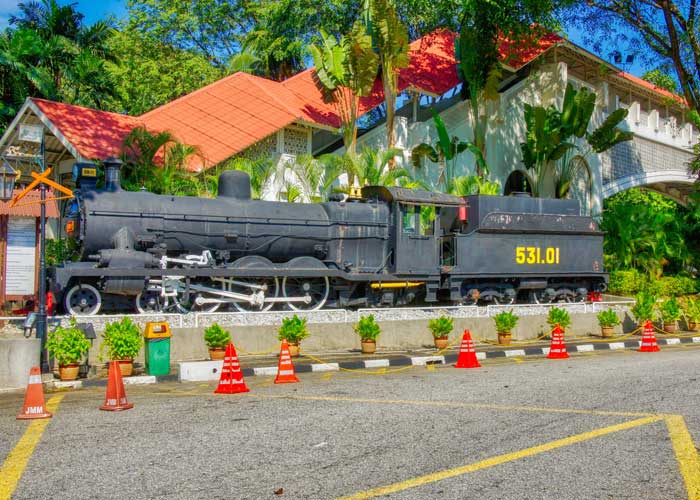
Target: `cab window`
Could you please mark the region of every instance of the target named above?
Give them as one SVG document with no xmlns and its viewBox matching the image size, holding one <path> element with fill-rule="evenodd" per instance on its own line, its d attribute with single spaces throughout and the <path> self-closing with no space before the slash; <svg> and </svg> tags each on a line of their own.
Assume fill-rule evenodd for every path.
<svg viewBox="0 0 700 500">
<path fill-rule="evenodd" d="M 418 207 L 405 205 L 403 207 L 402 232 L 406 234 L 417 234 L 416 227 L 416 208 Z"/>
</svg>

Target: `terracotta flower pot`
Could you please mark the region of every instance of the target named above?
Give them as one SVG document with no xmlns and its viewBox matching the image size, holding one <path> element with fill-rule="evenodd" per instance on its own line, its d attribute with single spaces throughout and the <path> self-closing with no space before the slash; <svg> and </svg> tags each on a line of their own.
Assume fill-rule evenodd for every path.
<svg viewBox="0 0 700 500">
<path fill-rule="evenodd" d="M 690 321 L 689 323 L 688 321 L 688 327 L 690 331 L 700 331 L 700 323 L 698 323 Z"/>
<path fill-rule="evenodd" d="M 498 332 L 498 343 L 501 345 L 510 345 L 511 341 L 511 332 Z"/>
<path fill-rule="evenodd" d="M 604 338 L 608 338 L 613 337 L 614 333 L 614 327 L 610 326 L 602 326 L 601 329 L 601 336 Z"/>
<path fill-rule="evenodd" d="M 290 355 L 292 357 L 298 357 L 300 353 L 300 346 L 298 342 L 296 343 L 288 343 Z"/>
<path fill-rule="evenodd" d="M 663 324 L 663 328 L 665 332 L 674 333 L 676 333 L 678 329 L 677 322 L 674 321 L 669 323 L 665 322 Z"/>
<path fill-rule="evenodd" d="M 59 376 L 62 381 L 70 381 L 78 379 L 79 369 L 79 363 L 73 363 L 71 364 L 63 365 L 59 365 Z"/>
<path fill-rule="evenodd" d="M 434 337 L 434 343 L 435 347 L 439 350 L 443 350 L 444 349 L 449 345 L 449 341 L 448 336 L 444 336 L 440 337 Z"/>
<path fill-rule="evenodd" d="M 210 359 L 213 360 L 223 360 L 225 357 L 225 348 L 211 348 L 209 349 Z"/>
<path fill-rule="evenodd" d="M 133 373 L 133 360 L 118 360 L 119 365 L 122 377 L 128 377 L 132 375 Z"/>
<path fill-rule="evenodd" d="M 365 339 L 361 340 L 361 345 L 362 353 L 365 354 L 374 354 L 376 350 L 376 341 L 374 340 L 370 340 Z"/>
</svg>

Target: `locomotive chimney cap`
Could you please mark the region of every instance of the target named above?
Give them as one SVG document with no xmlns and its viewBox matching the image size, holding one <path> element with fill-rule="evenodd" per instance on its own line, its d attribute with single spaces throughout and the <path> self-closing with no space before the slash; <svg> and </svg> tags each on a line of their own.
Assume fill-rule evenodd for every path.
<svg viewBox="0 0 700 500">
<path fill-rule="evenodd" d="M 104 160 L 105 176 L 105 191 L 121 191 L 120 175 L 120 171 L 123 165 L 123 161 L 121 159 L 113 157 L 109 157 Z"/>
</svg>

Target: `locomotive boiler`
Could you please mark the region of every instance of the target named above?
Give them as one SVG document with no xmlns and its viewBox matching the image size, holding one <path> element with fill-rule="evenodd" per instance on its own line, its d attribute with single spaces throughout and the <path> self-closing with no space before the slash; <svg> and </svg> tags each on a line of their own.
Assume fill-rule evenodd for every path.
<svg viewBox="0 0 700 500">
<path fill-rule="evenodd" d="M 592 218 L 580 216 L 576 200 L 548 200 L 526 197 L 472 196 L 463 198 L 445 194 L 394 187 L 364 187 L 360 198 L 324 203 L 284 203 L 251 199 L 249 176 L 241 171 L 222 172 L 216 198 L 181 197 L 122 191 L 120 185 L 120 160 L 105 161 L 105 186 L 97 189 L 95 165 L 77 163 L 74 172 L 78 188 L 63 215 L 62 225 L 67 236 L 76 242 L 81 260 L 66 262 L 49 270 L 51 290 L 70 315 L 91 315 L 103 310 L 128 307 L 144 312 L 180 311 L 265 311 L 277 306 L 300 311 L 331 307 L 404 305 L 416 301 L 474 304 L 482 302 L 585 300 L 590 291 L 604 291 L 607 277 L 602 269 L 602 235 Z"/>
</svg>

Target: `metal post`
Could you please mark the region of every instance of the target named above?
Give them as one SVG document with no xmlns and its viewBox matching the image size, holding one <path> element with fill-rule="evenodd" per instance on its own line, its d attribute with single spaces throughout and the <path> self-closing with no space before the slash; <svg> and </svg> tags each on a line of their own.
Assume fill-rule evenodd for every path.
<svg viewBox="0 0 700 500">
<path fill-rule="evenodd" d="M 41 369 L 42 373 L 49 373 L 48 357 L 45 346 L 46 345 L 47 329 L 46 294 L 46 240 L 45 236 L 46 226 L 46 186 L 43 182 L 39 184 L 40 192 L 40 254 L 39 307 L 36 322 L 36 337 L 41 339 Z M 40 152 L 41 160 L 41 174 L 45 171 L 46 164 L 45 157 L 45 131 L 42 129 Z"/>
</svg>

